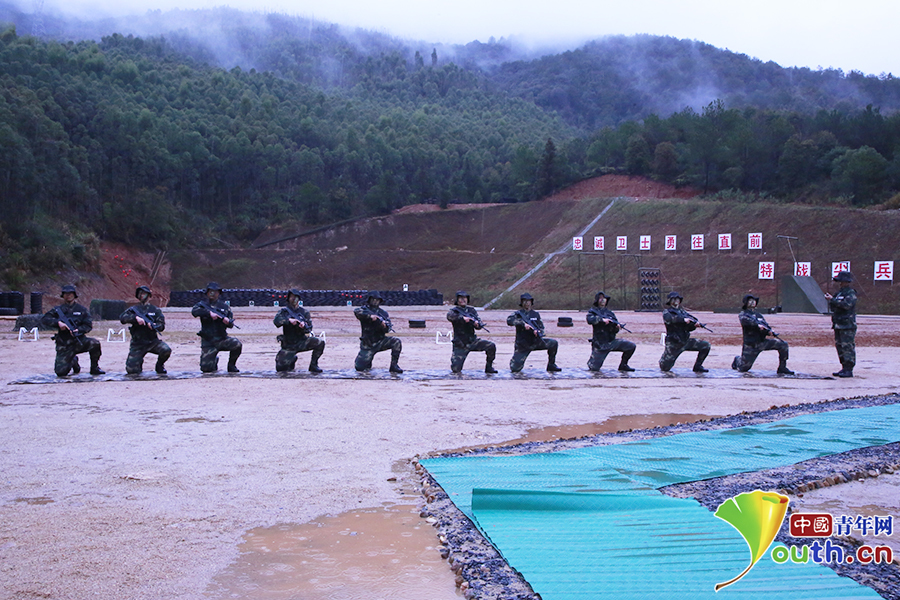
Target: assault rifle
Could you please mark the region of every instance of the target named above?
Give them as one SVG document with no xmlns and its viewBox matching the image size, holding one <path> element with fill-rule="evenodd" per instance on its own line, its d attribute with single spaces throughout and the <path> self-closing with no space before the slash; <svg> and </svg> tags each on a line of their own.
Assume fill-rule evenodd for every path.
<svg viewBox="0 0 900 600">
<path fill-rule="evenodd" d="M 206 301 L 200 301 L 199 305 L 208 310 L 209 313 L 217 316 L 224 321 L 227 317 L 219 311 L 215 309 Z M 234 321 L 233 316 L 230 320 L 232 325 L 239 330 L 240 328 Z"/>
<path fill-rule="evenodd" d="M 535 336 L 539 339 L 543 339 L 544 333 L 542 329 L 535 323 L 533 319 L 527 316 L 523 311 L 520 310 L 516 312 L 522 320 L 524 322 L 533 328 L 533 332 Z"/>
<path fill-rule="evenodd" d="M 479 328 L 488 333 L 490 333 L 490 331 L 482 320 L 476 315 L 474 316 L 467 313 L 457 306 L 454 306 L 450 309 L 454 312 L 465 318 L 473 319 Z"/>
<path fill-rule="evenodd" d="M 61 309 L 61 307 L 55 307 L 54 311 L 59 318 L 57 319 L 62 322 L 68 329 L 71 334 L 74 338 L 79 339 L 83 338 L 86 334 L 84 333 L 80 333 L 76 327 L 72 324 L 69 318 Z"/>
<path fill-rule="evenodd" d="M 380 316 L 367 305 L 362 305 L 362 313 L 367 316 L 373 316 L 385 326 L 388 332 L 394 332 L 394 330 L 390 319 Z"/>
<path fill-rule="evenodd" d="M 308 333 L 312 331 L 312 328 L 304 317 L 296 312 L 288 305 L 283 308 L 288 312 L 289 317 L 294 319 L 300 322 L 299 326 L 304 332 Z"/>
<path fill-rule="evenodd" d="M 137 306 L 132 306 L 125 312 L 131 312 L 138 317 L 144 320 L 145 324 L 149 328 L 154 331 L 158 331 L 158 324 L 144 312 L 138 310 Z"/>
<path fill-rule="evenodd" d="M 756 322 L 760 325 L 764 327 L 764 331 L 769 334 L 776 338 L 780 338 L 779 334 L 775 332 L 767 322 L 761 317 L 757 317 Z"/>
<path fill-rule="evenodd" d="M 620 329 L 629 333 L 633 333 L 624 324 L 619 322 L 616 318 L 605 315 L 599 312 L 592 312 L 597 309 L 592 308 L 590 313 L 597 316 L 601 319 L 607 320 L 612 324 L 618 326 Z"/>
<path fill-rule="evenodd" d="M 694 316 L 689 313 L 685 312 L 686 316 L 692 319 L 696 322 L 697 326 L 702 328 L 705 329 L 711 333 L 714 333 L 710 328 L 705 325 L 707 324 L 702 323 Z"/>
</svg>

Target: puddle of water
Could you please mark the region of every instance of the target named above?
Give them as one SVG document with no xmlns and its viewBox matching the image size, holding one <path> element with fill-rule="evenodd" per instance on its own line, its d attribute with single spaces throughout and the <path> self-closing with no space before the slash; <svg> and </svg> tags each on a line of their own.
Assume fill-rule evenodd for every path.
<svg viewBox="0 0 900 600">
<path fill-rule="evenodd" d="M 415 506 L 391 506 L 383 508 L 359 510 L 299 525 L 289 524 L 251 530 L 240 547 L 241 554 L 237 561 L 216 577 L 207 592 L 208 597 L 256 600 L 376 600 L 380 599 L 403 600 L 459 600 L 462 596 L 456 592 L 455 576 L 437 550 L 438 542 L 434 528 L 419 516 Z"/>
<path fill-rule="evenodd" d="M 55 502 L 52 498 L 41 496 L 43 497 L 32 497 L 28 498 L 24 497 L 19 497 L 14 500 L 16 502 L 23 502 L 30 505 L 44 505 Z"/>
<path fill-rule="evenodd" d="M 719 415 L 691 414 L 670 413 L 668 414 L 636 415 L 623 415 L 611 417 L 604 422 L 572 425 L 552 426 L 531 429 L 522 437 L 508 441 L 497 443 L 467 447 L 447 452 L 462 452 L 466 450 L 493 447 L 512 446 L 532 442 L 543 442 L 584 437 L 634 429 L 648 429 L 656 427 L 663 427 L 683 423 L 691 423 L 716 417 Z"/>
</svg>

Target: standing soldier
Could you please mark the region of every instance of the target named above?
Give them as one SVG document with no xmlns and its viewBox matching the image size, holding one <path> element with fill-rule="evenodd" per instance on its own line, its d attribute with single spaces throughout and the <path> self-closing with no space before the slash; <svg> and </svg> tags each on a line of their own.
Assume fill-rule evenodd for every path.
<svg viewBox="0 0 900 600">
<path fill-rule="evenodd" d="M 769 350 L 777 350 L 779 357 L 778 374 L 787 375 L 794 375 L 793 371 L 789 370 L 786 364 L 789 356 L 788 344 L 780 339 L 767 339 L 767 335 L 777 336 L 761 314 L 756 309 L 759 299 L 751 294 L 746 294 L 743 299 L 742 311 L 738 317 L 742 328 L 743 338 L 742 354 L 733 359 L 732 368 L 740 372 L 745 372 L 749 371 L 760 353 Z"/>
<path fill-rule="evenodd" d="M 682 296 L 674 291 L 668 294 L 666 304 L 668 308 L 663 312 L 663 319 L 666 327 L 665 350 L 659 361 L 661 371 L 669 371 L 683 351 L 694 351 L 698 353 L 693 369 L 694 372 L 701 373 L 709 372 L 702 365 L 711 348 L 710 342 L 696 339 L 690 337 L 690 332 L 702 325 L 697 318 L 691 315 L 681 308 Z"/>
<path fill-rule="evenodd" d="M 148 286 L 139 286 L 134 293 L 140 304 L 129 308 L 120 316 L 120 323 L 125 324 L 130 324 L 131 341 L 129 353 L 126 362 L 126 374 L 141 374 L 144 358 L 147 353 L 158 355 L 155 371 L 159 374 L 166 374 L 165 363 L 171 355 L 171 348 L 159 338 L 158 333 L 165 330 L 165 319 L 161 309 L 149 303 L 152 292 Z"/>
<path fill-rule="evenodd" d="M 391 349 L 391 362 L 389 371 L 393 373 L 404 373 L 398 364 L 403 345 L 399 338 L 385 335 L 393 329 L 387 312 L 380 308 L 383 298 L 379 292 L 371 291 L 367 295 L 366 305 L 354 309 L 354 313 L 361 326 L 360 350 L 355 361 L 355 370 L 360 371 L 367 371 L 371 368 L 375 353 Z"/>
<path fill-rule="evenodd" d="M 483 329 L 487 331 L 484 324 L 479 317 L 474 307 L 468 305 L 470 297 L 466 291 L 456 291 L 456 296 L 454 305 L 447 314 L 447 318 L 452 324 L 454 333 L 453 342 L 453 350 L 451 360 L 451 371 L 459 374 L 470 351 L 486 352 L 486 358 L 485 373 L 493 374 L 498 372 L 492 367 L 496 354 L 496 346 L 493 342 L 480 339 L 476 336 L 475 331 Z"/>
<path fill-rule="evenodd" d="M 607 306 L 609 298 L 604 292 L 600 291 L 595 295 L 595 300 L 586 317 L 587 323 L 593 326 L 592 350 L 588 365 L 588 369 L 592 371 L 599 371 L 610 352 L 622 352 L 618 371 L 631 372 L 635 370 L 627 364 L 629 360 L 635 351 L 636 345 L 630 341 L 616 339 L 616 335 L 624 326 L 619 323 L 614 313 Z"/>
<path fill-rule="evenodd" d="M 91 375 L 102 375 L 106 373 L 98 367 L 101 354 L 101 343 L 96 339 L 85 336 L 92 328 L 92 320 L 88 309 L 75 302 L 77 292 L 74 285 L 66 285 L 61 288 L 61 296 L 64 302 L 43 315 L 41 323 L 45 329 L 58 329 L 57 334 L 53 336 L 56 346 L 55 374 L 59 377 L 64 377 L 71 371 L 75 374 L 81 373 L 77 355 L 85 352 L 89 353 L 91 364 L 90 371 Z"/>
<path fill-rule="evenodd" d="M 842 366 L 840 371 L 833 373 L 835 377 L 849 378 L 853 376 L 853 371 L 856 361 L 855 334 L 857 330 L 856 315 L 857 293 L 850 285 L 853 281 L 853 277 L 850 271 L 841 271 L 832 280 L 840 283 L 840 289 L 834 297 L 826 292 L 825 297 L 829 302 L 829 307 L 832 313 L 832 325 L 837 353 Z"/>
<path fill-rule="evenodd" d="M 313 324 L 309 312 L 300 305 L 300 292 L 296 289 L 290 289 L 287 297 L 288 305 L 280 310 L 274 318 L 274 326 L 283 328 L 283 333 L 276 338 L 281 344 L 281 349 L 277 354 L 275 359 L 276 371 L 282 372 L 294 370 L 298 352 L 312 351 L 309 367 L 309 371 L 313 373 L 321 373 L 322 369 L 318 365 L 318 361 L 325 349 L 325 341 L 311 335 Z"/>
<path fill-rule="evenodd" d="M 211 281 L 206 288 L 206 299 L 199 301 L 192 309 L 192 316 L 200 318 L 201 330 L 197 335 L 201 337 L 201 351 L 200 364 L 201 372 L 208 373 L 218 371 L 218 359 L 217 355 L 219 351 L 230 351 L 227 369 L 228 373 L 239 373 L 236 363 L 242 351 L 242 345 L 239 339 L 227 336 L 227 329 L 235 326 L 232 310 L 225 302 L 220 299 L 221 289 L 217 283 Z"/>
<path fill-rule="evenodd" d="M 537 311 L 531 310 L 535 299 L 527 292 L 520 296 L 519 310 L 511 314 L 507 319 L 508 325 L 516 327 L 516 334 L 514 352 L 510 362 L 510 369 L 514 374 L 521 371 L 528 356 L 533 350 L 547 350 L 548 354 L 547 372 L 558 372 L 563 370 L 554 363 L 558 350 L 558 344 L 556 340 L 544 337 L 544 325 Z"/>
</svg>

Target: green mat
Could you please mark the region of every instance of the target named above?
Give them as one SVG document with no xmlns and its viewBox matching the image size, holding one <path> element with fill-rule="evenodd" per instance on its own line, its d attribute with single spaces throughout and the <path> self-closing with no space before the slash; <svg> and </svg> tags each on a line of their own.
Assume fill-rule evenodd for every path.
<svg viewBox="0 0 900 600">
<path fill-rule="evenodd" d="M 740 534 L 695 501 L 668 498 L 656 490 L 666 485 L 789 465 L 811 458 L 900 441 L 900 404 L 805 415 L 773 423 L 723 430 L 684 433 L 640 442 L 520 456 L 440 458 L 423 460 L 422 464 L 505 557 L 545 600 L 591 597 L 609 593 L 618 598 L 732 596 L 770 598 L 879 598 L 873 590 L 836 575 L 831 569 L 813 563 L 776 565 L 766 556 L 741 581 L 717 593 L 712 586 L 735 576 L 750 563 L 750 551 Z"/>
</svg>

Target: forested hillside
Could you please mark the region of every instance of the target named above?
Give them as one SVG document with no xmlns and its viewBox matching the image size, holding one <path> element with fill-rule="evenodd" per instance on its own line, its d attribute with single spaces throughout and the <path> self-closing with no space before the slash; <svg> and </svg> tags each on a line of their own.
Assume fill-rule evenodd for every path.
<svg viewBox="0 0 900 600">
<path fill-rule="evenodd" d="M 897 81 L 892 78 L 782 68 L 695 42 L 645 36 L 605 39 L 562 54 L 523 59 L 504 41 L 450 48 L 419 45 L 280 15 L 252 15 L 219 9 L 150 14 L 133 24 L 164 29 L 181 19 L 183 28 L 164 38 L 108 35 L 99 41 L 60 42 L 19 35 L 14 26 L 0 26 L 0 275 L 9 282 L 72 263 L 88 269 L 99 239 L 119 241 L 150 249 L 242 245 L 270 224 L 290 222 L 306 228 L 367 214 L 383 214 L 412 203 L 521 202 L 540 198 L 579 179 L 606 173 L 642 175 L 679 185 L 691 185 L 725 200 L 754 201 L 763 198 L 814 203 L 900 206 L 900 119 Z M 207 37 L 191 34 L 191 23 L 208 20 Z M 79 23 L 82 32 L 101 31 L 104 23 Z M 72 25 L 46 17 L 47 29 Z"/>
</svg>

